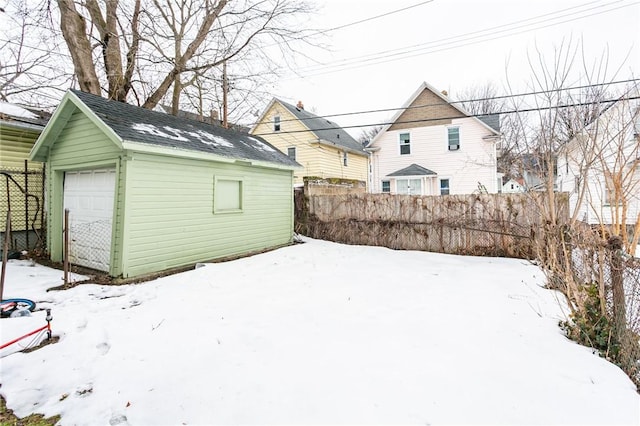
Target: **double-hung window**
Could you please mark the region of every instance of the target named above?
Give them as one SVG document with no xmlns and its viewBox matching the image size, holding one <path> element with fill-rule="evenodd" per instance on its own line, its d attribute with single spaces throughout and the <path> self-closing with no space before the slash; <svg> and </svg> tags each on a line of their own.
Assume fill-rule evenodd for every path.
<svg viewBox="0 0 640 426">
<path fill-rule="evenodd" d="M 449 195 L 450 193 L 450 180 L 448 179 L 440 179 L 440 195 Z"/>
<path fill-rule="evenodd" d="M 402 133 L 399 135 L 400 153 L 402 155 L 408 155 L 411 153 L 410 144 L 410 134 L 408 133 Z"/>
<path fill-rule="evenodd" d="M 273 130 L 276 131 L 276 132 L 281 130 L 281 120 L 280 116 L 274 116 L 273 121 Z"/>
<path fill-rule="evenodd" d="M 348 166 L 348 154 L 345 150 L 343 153 L 343 166 L 346 167 Z"/>
<path fill-rule="evenodd" d="M 384 180 L 380 183 L 382 183 L 382 192 L 385 193 L 390 193 L 390 181 L 388 180 Z"/>
<path fill-rule="evenodd" d="M 287 154 L 290 159 L 296 161 L 296 147 L 288 147 L 287 150 Z"/>
<path fill-rule="evenodd" d="M 448 132 L 448 150 L 451 151 L 459 150 L 460 148 L 460 131 L 459 127 L 449 127 L 447 128 Z"/>
</svg>

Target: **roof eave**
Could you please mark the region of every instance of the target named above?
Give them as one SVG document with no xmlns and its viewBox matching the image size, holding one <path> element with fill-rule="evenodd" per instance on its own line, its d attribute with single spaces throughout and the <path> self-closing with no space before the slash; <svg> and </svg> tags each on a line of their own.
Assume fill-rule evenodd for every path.
<svg viewBox="0 0 640 426">
<path fill-rule="evenodd" d="M 364 156 L 367 157 L 369 153 L 366 153 L 363 147 L 363 151 L 361 151 L 331 142 L 320 138 L 319 137 L 317 141 L 312 141 L 312 143 L 316 143 L 334 148 L 358 155 Z"/>
<path fill-rule="evenodd" d="M 76 109 L 80 110 L 117 146 L 122 150 L 122 139 L 108 126 L 86 105 L 71 91 L 67 91 L 56 109 L 33 146 L 28 160 L 46 162 L 50 146 L 60 134 Z"/>
</svg>

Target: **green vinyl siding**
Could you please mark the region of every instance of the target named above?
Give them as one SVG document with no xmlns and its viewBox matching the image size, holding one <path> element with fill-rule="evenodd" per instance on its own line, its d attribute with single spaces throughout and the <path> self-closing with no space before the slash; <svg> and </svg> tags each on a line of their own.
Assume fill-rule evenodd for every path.
<svg viewBox="0 0 640 426">
<path fill-rule="evenodd" d="M 150 145 L 128 143 L 128 149 L 124 149 L 121 141 L 98 119 L 67 103 L 51 127 L 46 129 L 33 157 L 47 160 L 48 246 L 52 261 L 62 261 L 63 188 L 65 172 L 70 171 L 114 168 L 117 175 L 114 201 L 109 275 L 114 276 L 133 277 L 210 260 L 249 253 L 290 243 L 293 235 L 293 170 L 253 165 L 247 162 L 223 162 L 207 158 L 185 158 L 190 152 L 163 153 L 149 152 Z M 223 212 L 216 212 L 214 208 L 215 179 L 241 183 L 239 204 L 227 204 Z"/>
<path fill-rule="evenodd" d="M 64 172 L 71 170 L 110 168 L 116 168 L 116 180 L 118 188 L 122 187 L 120 168 L 120 157 L 121 151 L 102 131 L 99 127 L 80 111 L 76 110 L 59 134 L 54 144 L 50 148 L 47 165 L 47 192 L 52 195 L 47 200 L 48 207 L 47 228 L 47 242 L 52 260 L 57 261 L 62 261 L 62 227 L 64 215 L 63 208 L 63 192 Z M 119 191 L 115 191 L 115 213 L 112 228 L 112 258 L 110 262 L 111 268 L 110 275 L 119 275 L 117 255 L 122 252 L 118 247 L 122 242 L 122 236 L 119 209 Z"/>
<path fill-rule="evenodd" d="M 269 169 L 241 164 L 220 163 L 135 153 L 127 164 L 128 182 L 127 189 L 126 252 L 123 276 L 135 276 L 203 261 L 246 253 L 289 243 L 293 233 L 292 171 L 288 170 Z M 217 175 L 228 181 L 242 182 L 242 210 L 220 214 L 214 212 L 214 185 Z"/>
</svg>

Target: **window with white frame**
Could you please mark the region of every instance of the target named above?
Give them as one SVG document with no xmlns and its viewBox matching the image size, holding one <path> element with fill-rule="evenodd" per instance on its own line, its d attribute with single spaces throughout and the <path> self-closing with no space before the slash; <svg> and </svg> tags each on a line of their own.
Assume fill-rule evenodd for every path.
<svg viewBox="0 0 640 426">
<path fill-rule="evenodd" d="M 448 179 L 440 179 L 440 195 L 449 195 L 450 193 L 450 180 Z"/>
<path fill-rule="evenodd" d="M 348 165 L 348 154 L 345 150 L 343 153 L 343 166 L 347 167 Z"/>
<path fill-rule="evenodd" d="M 280 131 L 281 129 L 281 120 L 280 116 L 274 116 L 273 121 L 273 130 L 276 131 Z"/>
<path fill-rule="evenodd" d="M 459 127 L 449 127 L 447 128 L 448 132 L 448 150 L 451 151 L 459 150 L 460 148 L 460 131 Z"/>
<path fill-rule="evenodd" d="M 214 179 L 214 214 L 223 213 L 231 213 L 242 212 L 243 208 L 243 187 L 244 181 L 240 178 L 233 178 L 216 176 Z"/>
<path fill-rule="evenodd" d="M 295 161 L 296 159 L 296 147 L 288 147 L 287 150 L 287 154 L 289 158 Z"/>
<path fill-rule="evenodd" d="M 384 180 L 381 182 L 382 192 L 385 193 L 390 193 L 390 181 L 388 180 Z"/>
<path fill-rule="evenodd" d="M 402 133 L 399 135 L 400 153 L 402 155 L 408 155 L 411 153 L 410 144 L 410 134 L 408 133 Z"/>
<path fill-rule="evenodd" d="M 396 182 L 396 190 L 397 194 L 421 195 L 422 191 L 421 186 L 421 179 L 397 179 Z"/>
</svg>

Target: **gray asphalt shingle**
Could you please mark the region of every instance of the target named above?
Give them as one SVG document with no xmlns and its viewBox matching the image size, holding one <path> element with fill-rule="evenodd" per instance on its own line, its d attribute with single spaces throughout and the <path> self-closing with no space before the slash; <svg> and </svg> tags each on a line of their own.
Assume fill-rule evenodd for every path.
<svg viewBox="0 0 640 426">
<path fill-rule="evenodd" d="M 171 148 L 208 153 L 230 158 L 268 162 L 286 166 L 299 167 L 297 163 L 262 138 L 202 122 L 180 118 L 175 116 L 104 98 L 76 90 L 71 91 L 98 117 L 119 136 L 122 140 Z"/>
</svg>

